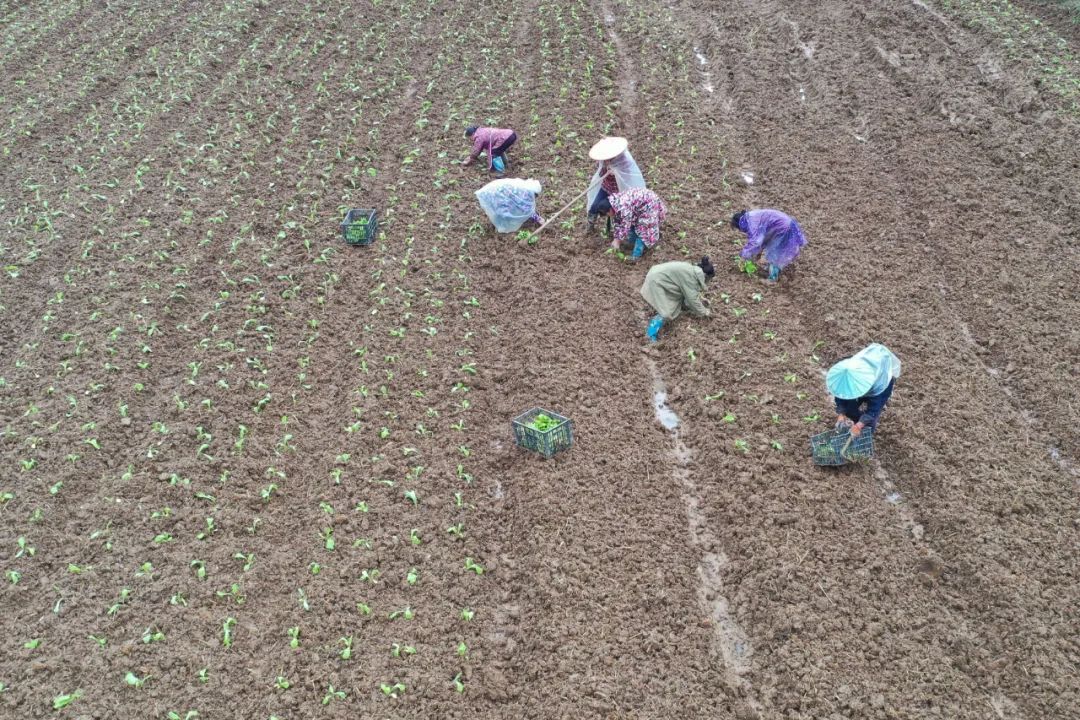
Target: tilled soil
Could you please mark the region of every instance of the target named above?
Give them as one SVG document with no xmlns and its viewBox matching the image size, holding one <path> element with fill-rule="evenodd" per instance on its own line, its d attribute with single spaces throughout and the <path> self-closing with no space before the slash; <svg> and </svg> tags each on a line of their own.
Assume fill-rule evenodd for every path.
<svg viewBox="0 0 1080 720">
<path fill-rule="evenodd" d="M 1038 3 L 585 1 L 581 2 L 229 5 L 4 7 L 3 200 L 0 378 L 4 572 L 0 710 L 18 717 L 393 717 L 1072 718 L 1080 714 L 1077 483 L 1080 477 L 1076 276 L 1080 139 L 1075 111 L 1046 71 L 1045 46 L 1075 51 L 1076 29 Z M 481 168 L 456 169 L 467 121 L 515 127 L 511 173 L 544 181 L 540 211 L 548 215 L 582 190 L 592 169 L 586 149 L 602 133 L 622 134 L 669 211 L 662 243 L 637 266 L 612 257 L 575 208 L 531 243 L 486 231 L 470 194 L 488 179 Z M 821 372 L 868 342 L 885 342 L 904 363 L 869 466 L 815 469 L 806 442 L 833 418 Z M 733 210 L 770 205 L 797 216 L 811 244 L 775 287 L 737 272 Z M 653 261 L 713 257 L 709 319 L 681 318 L 646 348 L 640 282 Z M 547 461 L 513 446 L 509 419 L 536 405 L 573 418 L 574 448 Z M 386 236 L 368 248 L 345 248 L 336 234 L 337 206 L 378 206 Z M 984 20 L 1006 5 L 1038 33 L 1015 45 Z M 655 416 L 659 392 L 680 423 L 666 429 Z M 83 696 L 56 712 L 53 699 L 78 688 Z"/>
</svg>

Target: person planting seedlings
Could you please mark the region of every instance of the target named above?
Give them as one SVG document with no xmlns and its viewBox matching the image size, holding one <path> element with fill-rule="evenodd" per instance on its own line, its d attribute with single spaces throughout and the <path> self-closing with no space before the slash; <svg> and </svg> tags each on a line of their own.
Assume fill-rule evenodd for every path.
<svg viewBox="0 0 1080 720">
<path fill-rule="evenodd" d="M 657 313 L 650 321 L 647 331 L 647 336 L 652 343 L 657 341 L 659 331 L 664 323 L 678 317 L 684 309 L 697 316 L 709 316 L 710 312 L 701 299 L 707 281 L 715 275 L 715 270 L 707 255 L 696 264 L 683 261 L 673 261 L 653 266 L 648 272 L 640 292 L 642 296 Z"/>
<path fill-rule="evenodd" d="M 598 167 L 590 182 L 586 205 L 588 216 L 587 232 L 594 231 L 597 218 L 603 214 L 597 204 L 600 200 L 606 200 L 610 195 L 633 188 L 645 188 L 646 184 L 640 169 L 628 150 L 628 141 L 621 137 L 605 137 L 596 143 L 589 151 L 589 157 L 598 162 Z M 608 232 L 612 231 L 610 217 L 608 223 Z"/>
<path fill-rule="evenodd" d="M 778 280 L 781 270 L 797 258 L 807 239 L 797 222 L 785 213 L 774 209 L 759 209 L 736 212 L 731 219 L 731 226 L 747 234 L 747 240 L 739 256 L 744 260 L 750 260 L 759 254 L 769 266 L 768 282 L 774 283 Z"/>
<path fill-rule="evenodd" d="M 545 221 L 536 211 L 536 197 L 540 194 L 542 187 L 540 182 L 532 179 L 495 179 L 484 186 L 475 193 L 479 203 L 498 232 L 503 233 L 516 232 L 526 221 L 530 220 L 540 225 Z"/>
<path fill-rule="evenodd" d="M 826 376 L 826 386 L 835 399 L 837 414 L 837 427 L 849 426 L 851 435 L 858 437 L 864 428 L 869 427 L 876 432 L 880 417 L 893 391 L 895 379 L 901 375 L 901 361 L 883 345 L 874 342 L 853 356 L 839 361 L 830 368 Z"/>
<path fill-rule="evenodd" d="M 660 225 L 666 217 L 666 207 L 657 194 L 646 188 L 633 188 L 597 200 L 595 207 L 600 214 L 606 214 L 614 220 L 614 237 L 610 246 L 617 251 L 624 245 L 633 244 L 632 259 L 638 260 L 646 249 L 652 249 L 660 240 Z"/>
<path fill-rule="evenodd" d="M 507 151 L 517 140 L 517 136 L 513 129 L 472 126 L 465 129 L 465 137 L 472 139 L 472 149 L 470 155 L 460 164 L 464 167 L 469 165 L 483 153 L 487 153 L 488 169 L 500 173 L 504 172 L 508 161 L 505 155 Z"/>
</svg>

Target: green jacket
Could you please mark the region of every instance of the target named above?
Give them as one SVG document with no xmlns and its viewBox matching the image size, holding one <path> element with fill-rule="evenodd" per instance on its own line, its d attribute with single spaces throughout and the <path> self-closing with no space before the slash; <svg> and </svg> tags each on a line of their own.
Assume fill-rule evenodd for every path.
<svg viewBox="0 0 1080 720">
<path fill-rule="evenodd" d="M 698 265 L 681 261 L 674 261 L 653 266 L 648 272 L 640 294 L 657 313 L 667 320 L 678 318 L 684 308 L 694 315 L 707 317 L 710 313 L 700 298 L 706 283 L 705 273 Z"/>
</svg>

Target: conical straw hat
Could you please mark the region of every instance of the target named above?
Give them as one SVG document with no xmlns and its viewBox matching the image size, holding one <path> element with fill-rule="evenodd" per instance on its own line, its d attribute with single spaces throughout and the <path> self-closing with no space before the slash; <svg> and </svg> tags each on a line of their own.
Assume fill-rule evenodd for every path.
<svg viewBox="0 0 1080 720">
<path fill-rule="evenodd" d="M 627 139 L 622 137 L 605 137 L 592 146 L 589 152 L 589 157 L 593 160 L 600 161 L 611 160 L 627 150 L 628 144 Z"/>
<path fill-rule="evenodd" d="M 831 367 L 826 376 L 826 385 L 831 394 L 840 399 L 851 400 L 863 397 L 871 388 L 876 377 L 875 369 L 864 359 L 853 357 L 839 361 Z"/>
</svg>

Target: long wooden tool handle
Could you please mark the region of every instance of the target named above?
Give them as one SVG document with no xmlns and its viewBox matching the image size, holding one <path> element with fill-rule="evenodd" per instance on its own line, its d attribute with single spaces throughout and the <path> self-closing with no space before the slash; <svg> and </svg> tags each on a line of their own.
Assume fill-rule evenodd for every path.
<svg viewBox="0 0 1080 720">
<path fill-rule="evenodd" d="M 557 217 L 563 212 L 569 208 L 581 198 L 602 182 L 606 175 L 600 178 L 599 182 L 590 183 L 589 186 L 556 212 L 548 217 L 546 221 L 535 230 L 526 238 L 526 242 L 530 240 L 538 234 Z"/>
</svg>

